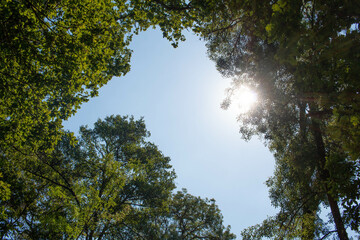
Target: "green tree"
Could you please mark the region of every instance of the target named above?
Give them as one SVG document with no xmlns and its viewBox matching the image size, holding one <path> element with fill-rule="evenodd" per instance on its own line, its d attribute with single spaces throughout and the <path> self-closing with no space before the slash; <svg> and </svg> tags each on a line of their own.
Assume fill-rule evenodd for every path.
<svg viewBox="0 0 360 240">
<path fill-rule="evenodd" d="M 4 214 L 0 220 L 1 239 L 11 238 L 16 239 L 205 239 L 235 239 L 235 235 L 230 232 L 230 227 L 223 227 L 223 218 L 214 200 L 203 199 L 191 195 L 185 190 L 173 194 L 175 173 L 172 171 L 169 158 L 163 156 L 154 144 L 146 141 L 150 134 L 146 129 L 142 119 L 136 121 L 131 117 L 111 116 L 96 122 L 93 129 L 84 126 L 80 128 L 80 135 L 75 143 L 71 133 L 65 133 L 53 152 L 31 158 L 25 155 L 27 164 L 18 169 L 11 167 L 6 168 L 2 165 L 7 178 L 11 178 L 11 194 L 3 194 L 2 203 Z"/>
<path fill-rule="evenodd" d="M 13 210 L 19 217 L 38 196 L 39 188 L 47 187 L 33 181 L 33 176 L 23 172 L 32 162 L 47 158 L 62 135 L 62 121 L 73 115 L 83 102 L 98 94 L 98 89 L 109 81 L 112 77 L 125 75 L 130 69 L 131 50 L 129 46 L 133 35 L 152 27 L 158 27 L 175 47 L 180 40 L 184 40 L 182 30 L 190 26 L 193 21 L 194 9 L 187 1 L 178 1 L 166 0 L 158 1 L 136 0 L 132 1 L 92 0 L 73 1 L 69 0 L 11 0 L 0 2 L 0 126 L 0 152 L 1 174 L 5 177 L 1 178 L 1 207 L 8 196 L 9 190 L 22 191 L 23 196 L 18 199 L 23 205 L 22 209 Z M 40 172 L 45 172 L 48 167 L 45 162 L 42 170 L 40 164 L 35 164 Z M 20 218 L 16 217 L 13 224 L 7 226 L 17 225 Z"/>
<path fill-rule="evenodd" d="M 169 204 L 169 216 L 167 222 L 166 231 L 163 230 L 165 236 L 169 236 L 167 239 L 216 239 L 226 240 L 235 239 L 235 235 L 230 232 L 230 226 L 224 227 L 223 224 L 223 219 L 219 209 L 215 203 L 215 199 L 202 199 L 188 194 L 186 190 L 184 189 L 174 194 Z"/>
<path fill-rule="evenodd" d="M 112 77 L 125 75 L 130 69 L 130 62 L 131 52 L 129 45 L 133 35 L 152 27 L 158 26 L 162 31 L 164 36 L 176 45 L 179 40 L 184 40 L 181 31 L 191 25 L 192 10 L 185 1 L 137 1 L 116 1 L 106 0 L 86 1 L 31 0 L 1 1 L 0 6 L 1 19 L 0 24 L 0 79 L 1 83 L 0 92 L 0 128 L 1 132 L 0 141 L 1 151 L 18 150 L 31 151 L 51 149 L 60 137 L 61 123 L 75 113 L 82 103 L 88 101 L 90 97 L 97 96 L 99 88 L 108 82 Z"/>
<path fill-rule="evenodd" d="M 273 204 L 281 209 L 277 219 L 292 209 L 291 219 L 278 221 L 275 225 L 281 227 L 288 220 L 287 226 L 293 226 L 287 237 L 300 237 L 311 240 L 317 233 L 316 227 L 318 206 L 321 202 L 330 207 L 339 238 L 348 239 L 344 224 L 350 224 L 353 230 L 358 231 L 359 216 L 358 133 L 358 98 L 360 86 L 357 77 L 359 70 L 359 23 L 360 7 L 358 1 L 294 1 L 281 0 L 277 1 L 219 1 L 228 14 L 219 14 L 220 18 L 213 20 L 198 29 L 207 42 L 210 58 L 216 61 L 219 71 L 226 76 L 234 77 L 234 88 L 245 83 L 257 91 L 260 99 L 258 106 L 249 113 L 239 116 L 243 138 L 248 139 L 254 135 L 261 135 L 269 147 L 274 153 L 277 164 L 275 175 L 269 182 Z M 314 230 L 307 236 L 305 231 L 296 235 L 297 230 L 305 229 L 312 224 Z M 225 109 L 231 102 L 231 92 L 224 104 Z M 340 202 L 345 211 L 342 217 L 339 207 Z M 274 225 L 272 219 L 262 226 Z"/>
<path fill-rule="evenodd" d="M 158 27 L 175 48 L 179 40 L 184 40 L 182 30 L 191 26 L 195 19 L 199 22 L 208 15 L 195 10 L 208 6 L 202 1 L 182 1 L 165 0 L 145 1 L 141 0 L 123 1 L 99 0 L 95 1 L 21 0 L 0 2 L 0 37 L 0 77 L 1 81 L 0 94 L 0 171 L 1 237 L 37 239 L 42 238 L 75 238 L 77 233 L 80 238 L 110 238 L 111 234 L 115 235 L 135 220 L 137 215 L 152 211 L 149 206 L 161 206 L 172 187 L 173 173 L 168 171 L 168 159 L 164 158 L 154 145 L 139 140 L 144 133 L 137 132 L 128 139 L 130 143 L 120 147 L 110 139 L 99 145 L 96 141 L 103 138 L 96 131 L 83 128 L 79 142 L 75 145 L 73 136 L 62 132 L 62 121 L 68 119 L 82 104 L 98 94 L 98 89 L 105 84 L 114 76 L 122 76 L 130 70 L 131 51 L 129 45 L 133 35 L 152 27 Z M 125 194 L 121 200 L 116 197 Z"/>
<path fill-rule="evenodd" d="M 26 160 L 29 162 L 16 172 L 20 172 L 24 179 L 14 178 L 12 185 L 10 199 L 2 203 L 8 218 L 1 219 L 1 228 L 2 238 L 6 237 L 26 239 L 113 239 L 127 228 L 132 228 L 136 222 L 137 215 L 142 214 L 151 215 L 154 211 L 164 207 L 166 202 L 175 186 L 173 182 L 175 174 L 171 169 L 169 157 L 164 157 L 154 144 L 144 141 L 149 134 L 142 119 L 137 121 L 132 118 L 116 116 L 111 116 L 96 122 L 94 128 L 81 127 L 78 141 L 75 145 L 71 145 L 71 137 L 65 136 L 53 153 Z"/>
<path fill-rule="evenodd" d="M 143 237 L 142 239 L 169 239 L 173 240 L 180 239 L 184 240 L 193 239 L 209 239 L 226 240 L 235 239 L 236 236 L 230 232 L 230 226 L 224 227 L 223 222 L 223 218 L 219 209 L 215 203 L 215 199 L 208 200 L 188 194 L 186 189 L 181 189 L 183 190 L 173 194 L 167 205 L 167 209 L 160 209 L 161 211 L 149 218 L 148 216 L 143 216 L 138 224 L 139 232 L 141 232 Z M 133 239 L 132 237 L 128 238 L 121 236 L 122 239 Z"/>
</svg>

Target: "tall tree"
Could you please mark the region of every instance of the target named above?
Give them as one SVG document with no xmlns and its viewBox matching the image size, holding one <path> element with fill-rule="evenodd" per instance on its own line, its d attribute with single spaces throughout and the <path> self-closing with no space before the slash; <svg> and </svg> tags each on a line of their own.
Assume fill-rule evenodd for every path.
<svg viewBox="0 0 360 240">
<path fill-rule="evenodd" d="M 37 189 L 46 186 L 34 186 L 28 189 L 23 188 L 33 181 L 30 175 L 20 173 L 30 162 L 42 155 L 50 154 L 62 134 L 62 121 L 73 115 L 83 102 L 98 94 L 98 89 L 109 81 L 112 77 L 125 75 L 130 69 L 131 50 L 129 46 L 133 35 L 152 27 L 158 27 L 175 47 L 180 40 L 184 40 L 182 30 L 190 26 L 194 19 L 194 7 L 186 0 L 179 1 L 165 0 L 158 1 L 136 0 L 132 1 L 94 0 L 73 1 L 69 0 L 15 0 L 0 2 L 0 142 L 0 175 L 7 176 L 0 179 L 1 191 L 0 201 L 7 199 L 10 189 L 24 190 L 30 204 L 32 198 L 37 196 Z"/>
<path fill-rule="evenodd" d="M 12 178 L 11 198 L 2 203 L 8 216 L 0 221 L 2 237 L 29 239 L 68 239 L 111 239 L 125 228 L 133 226 L 137 215 L 141 213 L 151 215 L 153 211 L 164 206 L 174 186 L 175 173 L 171 170 L 170 159 L 163 156 L 154 144 L 144 141 L 149 134 L 145 127 L 143 120 L 136 121 L 132 118 L 116 116 L 111 116 L 97 121 L 93 129 L 81 127 L 79 141 L 73 146 L 71 142 L 71 137 L 64 137 L 57 147 L 55 151 L 48 155 L 38 155 L 37 158 L 27 159 L 28 164 L 22 166 L 18 171 L 23 178 Z M 11 174 L 14 168 L 10 168 L 7 173 Z M 18 181 L 19 188 L 15 188 Z"/>
<path fill-rule="evenodd" d="M 5 172 L 11 178 L 12 194 L 3 194 L 2 202 L 3 214 L 0 223 L 1 239 L 13 238 L 26 239 L 202 239 L 234 239 L 235 235 L 230 232 L 230 227 L 224 228 L 222 215 L 214 200 L 203 199 L 191 195 L 185 190 L 173 194 L 175 173 L 171 168 L 169 157 L 164 157 L 154 144 L 146 141 L 150 134 L 146 129 L 142 119 L 136 121 L 131 117 L 111 116 L 96 122 L 93 129 L 81 126 L 79 139 L 74 143 L 70 133 L 65 135 L 51 154 L 38 156 L 32 159 L 27 159 L 28 163 L 20 169 L 9 168 Z M 19 177 L 9 175 L 20 172 Z"/>
<path fill-rule="evenodd" d="M 234 77 L 234 88 L 242 84 L 247 84 L 259 93 L 259 105 L 249 113 L 240 116 L 241 132 L 246 139 L 256 134 L 262 136 L 274 153 L 277 162 L 276 181 L 270 181 L 273 203 L 281 208 L 280 212 L 287 212 L 290 206 L 295 207 L 298 200 L 301 204 L 296 216 L 310 216 L 315 222 L 319 204 L 324 203 L 330 207 L 339 238 L 348 239 L 344 222 L 351 223 L 352 229 L 358 231 L 359 211 L 358 141 L 359 135 L 358 127 L 359 83 L 356 79 L 359 72 L 359 25 L 360 7 L 358 1 L 294 1 L 280 0 L 278 1 L 221 1 L 227 13 L 203 26 L 200 32 L 207 41 L 210 58 L 216 61 L 218 69 L 225 75 Z M 305 221 L 297 221 L 295 216 L 291 223 L 297 229 L 305 229 Z M 315 230 L 309 235 L 299 235 L 304 239 L 312 239 Z M 339 203 L 343 206 L 345 216 L 341 216 Z M 230 105 L 230 95 L 223 107 Z M 310 196 L 312 204 L 308 206 Z"/>
<path fill-rule="evenodd" d="M 162 31 L 164 36 L 176 45 L 178 41 L 184 39 L 181 31 L 192 23 L 192 10 L 185 1 L 121 1 L 103 0 L 89 1 L 51 0 L 47 1 L 37 0 L 20 0 L 18 1 L 1 1 L 0 6 L 0 50 L 0 129 L 1 133 L 0 140 L 1 151 L 29 149 L 33 151 L 51 149 L 60 137 L 61 123 L 75 113 L 82 103 L 88 101 L 90 97 L 96 96 L 99 88 L 108 82 L 112 77 L 125 75 L 130 69 L 130 62 L 131 52 L 129 45 L 133 35 L 152 27 L 158 26 Z"/>
</svg>

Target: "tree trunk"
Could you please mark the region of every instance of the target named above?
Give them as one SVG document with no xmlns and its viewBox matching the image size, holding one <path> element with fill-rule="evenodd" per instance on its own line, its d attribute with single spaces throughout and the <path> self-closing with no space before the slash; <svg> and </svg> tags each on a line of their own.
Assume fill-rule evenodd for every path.
<svg viewBox="0 0 360 240">
<path fill-rule="evenodd" d="M 347 240 L 349 239 L 345 228 L 344 226 L 340 212 L 337 201 L 327 192 L 327 196 L 330 206 L 331 210 L 334 220 L 338 234 L 339 238 L 342 240 Z"/>
<path fill-rule="evenodd" d="M 340 240 L 349 240 L 347 233 L 344 226 L 338 205 L 338 203 L 330 193 L 327 181 L 329 179 L 330 175 L 328 171 L 325 167 L 326 161 L 326 154 L 320 126 L 316 119 L 312 118 L 311 120 L 312 130 L 315 140 L 318 158 L 318 163 L 320 179 L 324 182 L 326 194 L 330 207 L 332 215 L 333 216 L 337 231 Z"/>
</svg>

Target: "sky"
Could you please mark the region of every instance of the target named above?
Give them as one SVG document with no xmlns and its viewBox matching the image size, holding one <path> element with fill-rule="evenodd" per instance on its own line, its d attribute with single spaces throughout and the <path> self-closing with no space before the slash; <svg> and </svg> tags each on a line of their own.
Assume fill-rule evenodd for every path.
<svg viewBox="0 0 360 240">
<path fill-rule="evenodd" d="M 192 34 L 187 33 L 185 42 L 180 43 L 178 48 L 174 49 L 167 40 L 162 38 L 162 33 L 156 30 L 150 30 L 135 36 L 131 45 L 133 52 L 131 64 L 131 71 L 124 77 L 114 78 L 105 86 L 100 89 L 98 97 L 93 98 L 87 103 L 83 104 L 80 110 L 64 124 L 65 128 L 77 133 L 81 125 L 92 127 L 93 123 L 110 115 L 132 115 L 137 119 L 143 116 L 147 127 L 151 134 L 150 141 L 156 144 L 164 155 L 171 157 L 171 163 L 177 174 L 176 184 L 178 189 L 186 188 L 190 194 L 203 197 L 214 198 L 224 217 L 224 224 L 231 225 L 232 232 L 240 238 L 240 232 L 245 228 L 262 222 L 267 216 L 271 216 L 276 212 L 270 203 L 265 182 L 272 174 L 274 169 L 274 160 L 272 155 L 260 140 L 255 138 L 248 142 L 244 141 L 239 133 L 239 127 L 234 112 L 221 109 L 220 105 L 225 96 L 225 91 L 230 85 L 231 79 L 223 78 L 217 71 L 214 63 L 207 58 L 205 43 Z"/>
</svg>

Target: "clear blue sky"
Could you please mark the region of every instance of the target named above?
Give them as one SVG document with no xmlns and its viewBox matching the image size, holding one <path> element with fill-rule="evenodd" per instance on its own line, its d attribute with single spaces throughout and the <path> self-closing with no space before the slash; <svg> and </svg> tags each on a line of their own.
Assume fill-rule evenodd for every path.
<svg viewBox="0 0 360 240">
<path fill-rule="evenodd" d="M 142 33 L 135 37 L 131 46 L 134 51 L 131 66 L 131 71 L 125 77 L 115 78 L 100 90 L 99 96 L 82 105 L 81 109 L 64 125 L 66 129 L 77 132 L 81 125 L 91 125 L 99 118 L 103 118 L 112 114 L 133 115 L 137 118 L 144 117 L 147 128 L 151 133 L 150 141 L 154 142 L 165 155 L 171 157 L 173 166 L 178 176 L 176 182 L 178 188 L 187 188 L 192 195 L 215 199 L 222 212 L 226 225 L 231 225 L 233 233 L 239 237 L 242 230 L 247 227 L 261 222 L 268 216 L 274 214 L 275 210 L 271 207 L 267 189 L 264 183 L 272 174 L 274 167 L 274 161 L 271 153 L 257 139 L 247 142 L 241 139 L 238 124 L 233 113 L 221 109 L 220 104 L 224 97 L 224 90 L 230 86 L 230 79 L 225 79 L 216 71 L 214 63 L 207 58 L 205 44 L 195 36 L 187 34 L 187 41 L 180 43 L 179 47 L 175 49 L 163 38 L 160 32 L 153 30 Z"/>
</svg>

